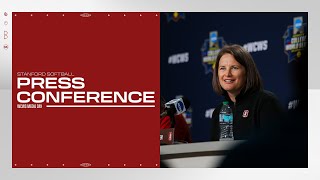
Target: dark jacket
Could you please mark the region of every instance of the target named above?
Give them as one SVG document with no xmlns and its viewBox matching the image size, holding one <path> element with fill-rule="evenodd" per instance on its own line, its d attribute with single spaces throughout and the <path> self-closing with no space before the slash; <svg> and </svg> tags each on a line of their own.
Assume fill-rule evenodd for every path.
<svg viewBox="0 0 320 180">
<path fill-rule="evenodd" d="M 275 126 L 284 118 L 284 112 L 279 102 L 273 93 L 264 90 L 260 90 L 252 91 L 252 90 L 245 93 L 240 93 L 236 98 L 236 103 L 232 102 L 226 93 L 225 96 L 226 101 L 229 101 L 229 105 L 232 109 L 233 115 L 233 132 L 235 140 L 243 140 L 249 138 L 270 125 Z M 219 117 L 219 113 L 222 106 L 222 102 L 214 111 L 212 117 L 213 122 L 212 137 L 212 141 L 218 141 L 220 136 Z"/>
</svg>

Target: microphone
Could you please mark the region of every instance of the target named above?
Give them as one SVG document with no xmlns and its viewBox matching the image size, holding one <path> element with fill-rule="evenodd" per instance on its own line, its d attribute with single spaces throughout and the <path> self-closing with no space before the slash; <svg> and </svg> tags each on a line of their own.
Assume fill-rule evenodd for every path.
<svg viewBox="0 0 320 180">
<path fill-rule="evenodd" d="M 175 115 L 177 115 L 181 114 L 187 110 L 190 106 L 190 102 L 187 98 L 183 97 L 182 98 L 174 99 L 166 103 L 165 104 L 165 108 L 164 112 L 160 114 L 160 118 L 162 118 L 168 115 L 171 117 Z"/>
</svg>

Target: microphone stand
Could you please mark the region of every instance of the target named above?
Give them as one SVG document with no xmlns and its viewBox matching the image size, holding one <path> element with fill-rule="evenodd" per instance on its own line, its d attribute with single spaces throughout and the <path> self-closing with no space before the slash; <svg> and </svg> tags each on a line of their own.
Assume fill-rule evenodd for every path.
<svg viewBox="0 0 320 180">
<path fill-rule="evenodd" d="M 174 128 L 176 123 L 175 118 L 173 113 L 170 113 L 169 117 L 170 117 L 171 128 Z"/>
</svg>

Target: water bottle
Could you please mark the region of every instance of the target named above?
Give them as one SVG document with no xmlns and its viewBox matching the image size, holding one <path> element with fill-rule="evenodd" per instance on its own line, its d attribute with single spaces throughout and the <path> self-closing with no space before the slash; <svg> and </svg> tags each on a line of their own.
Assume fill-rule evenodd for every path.
<svg viewBox="0 0 320 180">
<path fill-rule="evenodd" d="M 233 115 L 231 107 L 229 105 L 228 101 L 224 101 L 223 104 L 222 108 L 221 108 L 219 116 L 220 132 L 220 141 L 229 140 L 234 140 L 233 131 Z"/>
</svg>

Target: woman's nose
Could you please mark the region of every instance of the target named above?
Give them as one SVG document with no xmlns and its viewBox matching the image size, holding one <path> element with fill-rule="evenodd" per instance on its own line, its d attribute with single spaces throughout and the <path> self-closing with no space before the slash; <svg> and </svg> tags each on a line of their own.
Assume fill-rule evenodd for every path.
<svg viewBox="0 0 320 180">
<path fill-rule="evenodd" d="M 231 69 L 229 69 L 231 68 L 227 69 L 226 74 L 228 77 L 232 76 Z"/>
</svg>

